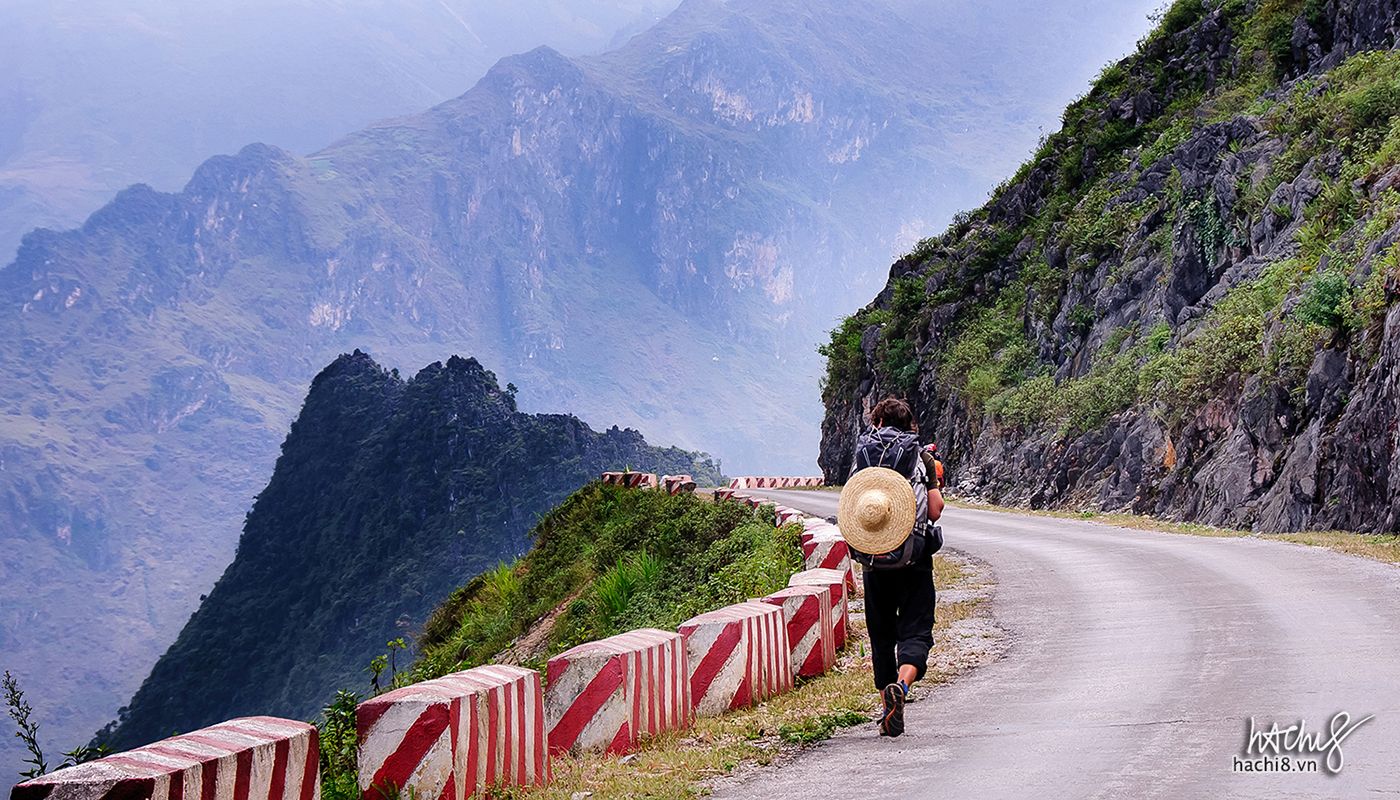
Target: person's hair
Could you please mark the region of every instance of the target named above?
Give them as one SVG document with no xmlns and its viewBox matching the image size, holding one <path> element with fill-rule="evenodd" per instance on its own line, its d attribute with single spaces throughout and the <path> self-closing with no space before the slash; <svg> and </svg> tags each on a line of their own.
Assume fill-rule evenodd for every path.
<svg viewBox="0 0 1400 800">
<path fill-rule="evenodd" d="M 912 410 L 906 402 L 897 398 L 891 397 L 882 400 L 873 407 L 870 413 L 871 424 L 877 427 L 890 427 L 909 432 L 913 432 L 914 422 Z"/>
</svg>

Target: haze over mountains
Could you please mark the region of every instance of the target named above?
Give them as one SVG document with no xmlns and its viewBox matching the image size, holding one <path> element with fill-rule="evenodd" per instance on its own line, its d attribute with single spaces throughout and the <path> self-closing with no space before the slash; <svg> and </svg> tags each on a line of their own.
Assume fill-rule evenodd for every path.
<svg viewBox="0 0 1400 800">
<path fill-rule="evenodd" d="M 196 165 L 214 153 L 233 151 L 252 141 L 270 141 L 295 152 L 310 151 L 377 119 L 415 112 L 461 93 L 501 57 L 547 44 L 570 54 L 597 52 L 648 26 L 675 7 L 679 0 L 518 0 L 510 3 L 469 0 L 242 0 L 236 3 L 191 3 L 174 0 L 7 0 L 0 12 L 0 264 L 11 261 L 22 234 L 36 227 L 71 228 L 131 183 L 144 182 L 166 191 L 180 188 Z"/>
<path fill-rule="evenodd" d="M 53 736 L 71 745 L 111 718 L 232 556 L 240 520 L 271 471 L 277 449 L 314 373 L 338 353 L 362 347 L 387 366 L 410 368 L 459 351 L 521 386 L 524 410 L 572 412 L 598 427 L 637 426 L 652 443 L 712 451 L 733 471 L 811 469 L 817 438 L 816 342 L 839 315 L 880 284 L 889 253 L 935 229 L 1005 176 L 1103 62 L 1130 48 L 1152 3 L 999 3 L 691 0 L 652 29 L 605 55 L 571 59 L 543 48 L 501 61 L 471 91 L 423 113 L 373 125 L 305 158 L 268 144 L 205 162 L 177 195 L 134 186 L 71 233 L 34 233 L 0 278 L 0 358 L 7 383 L 0 410 L 0 530 L 5 552 L 0 583 L 0 648 L 25 678 Z"/>
</svg>

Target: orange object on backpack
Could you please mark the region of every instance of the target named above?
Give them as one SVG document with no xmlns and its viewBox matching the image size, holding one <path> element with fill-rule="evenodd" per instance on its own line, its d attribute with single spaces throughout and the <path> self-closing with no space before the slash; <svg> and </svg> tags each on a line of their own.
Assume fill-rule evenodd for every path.
<svg viewBox="0 0 1400 800">
<path fill-rule="evenodd" d="M 942 461 L 936 457 L 936 445 L 931 444 L 924 447 L 920 454 L 925 466 L 926 472 L 930 478 L 930 487 L 941 490 L 944 486 L 944 467 Z"/>
</svg>

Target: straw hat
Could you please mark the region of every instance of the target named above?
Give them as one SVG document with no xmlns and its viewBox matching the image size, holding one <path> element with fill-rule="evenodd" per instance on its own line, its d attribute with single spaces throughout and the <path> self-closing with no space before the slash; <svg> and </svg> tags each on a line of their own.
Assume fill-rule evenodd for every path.
<svg viewBox="0 0 1400 800">
<path fill-rule="evenodd" d="M 912 532 L 917 511 L 915 495 L 908 479 L 892 469 L 880 467 L 867 467 L 856 472 L 850 477 L 841 492 L 838 509 L 838 525 L 842 536 L 853 549 L 868 554 L 879 554 L 888 552 L 901 546 Z"/>
</svg>

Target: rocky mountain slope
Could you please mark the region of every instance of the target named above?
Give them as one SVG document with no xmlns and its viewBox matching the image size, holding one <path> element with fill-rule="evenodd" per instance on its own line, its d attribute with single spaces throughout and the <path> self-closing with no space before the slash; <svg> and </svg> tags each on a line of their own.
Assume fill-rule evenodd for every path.
<svg viewBox="0 0 1400 800">
<path fill-rule="evenodd" d="M 649 446 L 636 431 L 614 428 L 599 434 L 572 416 L 524 414 L 516 410 L 513 393 L 473 359 L 454 358 L 430 365 L 406 381 L 358 351 L 337 360 L 318 375 L 284 444 L 273 475 L 247 517 L 235 558 L 103 740 L 122 749 L 238 716 L 261 713 L 310 719 L 337 689 L 368 686 L 367 662 L 391 640 L 417 631 L 447 594 L 474 576 L 529 549 L 528 533 L 540 516 L 607 468 L 691 474 L 711 484 L 720 478 L 714 463 L 691 452 Z"/>
<path fill-rule="evenodd" d="M 239 523 L 273 465 L 278 446 L 314 374 L 337 354 L 362 346 L 392 367 L 415 367 L 448 352 L 469 352 L 522 388 L 523 409 L 567 409 L 586 420 L 635 427 L 655 440 L 723 455 L 733 469 L 804 470 L 814 450 L 818 403 L 801 387 L 815 383 L 820 367 L 812 347 L 838 311 L 879 284 L 878 264 L 904 235 L 979 198 L 1093 67 L 1132 36 L 1137 15 L 1157 0 L 1118 0 L 1112 12 L 1084 20 L 1058 5 L 905 0 L 852 4 L 826 0 L 692 0 L 655 28 L 603 56 L 570 59 L 545 49 L 503 61 L 471 91 L 425 113 L 372 127 L 306 158 L 263 144 L 207 161 L 177 194 L 133 186 L 74 232 L 35 231 L 0 280 L 0 653 L 25 681 L 52 737 L 67 747 L 112 716 L 232 557 Z"/>
<path fill-rule="evenodd" d="M 416 112 L 457 95 L 500 58 L 544 44 L 572 53 L 602 52 L 619 36 L 639 32 L 673 9 L 679 0 L 260 0 L 226 4 L 193 4 L 156 0 L 7 0 L 0 8 L 0 263 L 10 262 L 23 234 L 37 227 L 72 228 L 131 183 L 145 182 L 162 189 L 177 189 L 209 154 L 235 150 L 251 141 L 268 141 L 304 153 L 381 118 Z"/>
<path fill-rule="evenodd" d="M 829 480 L 843 480 L 862 411 L 884 393 L 908 394 L 916 404 L 923 432 L 941 443 L 956 490 L 1005 502 L 1044 506 L 1094 506 L 1263 530 L 1330 528 L 1374 531 L 1400 528 L 1400 305 L 1400 4 L 1393 0 L 1179 0 L 1136 54 L 1105 71 L 1091 92 L 1066 110 L 1063 126 L 989 202 L 895 264 L 884 292 L 832 334 L 829 344 L 822 465 Z"/>
</svg>

